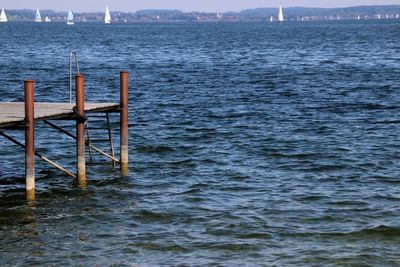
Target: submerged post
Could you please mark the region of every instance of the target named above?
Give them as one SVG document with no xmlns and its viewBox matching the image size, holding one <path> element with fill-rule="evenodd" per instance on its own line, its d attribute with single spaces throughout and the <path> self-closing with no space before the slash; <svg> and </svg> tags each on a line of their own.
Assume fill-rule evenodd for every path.
<svg viewBox="0 0 400 267">
<path fill-rule="evenodd" d="M 35 199 L 35 177 L 34 144 L 34 84 L 34 80 L 26 80 L 24 83 L 25 105 L 25 121 L 26 125 L 25 132 L 25 167 L 26 189 L 26 200 L 30 201 Z"/>
<path fill-rule="evenodd" d="M 128 72 L 123 70 L 120 74 L 120 166 L 122 175 L 127 175 L 128 171 Z"/>
<path fill-rule="evenodd" d="M 77 151 L 77 178 L 79 185 L 85 187 L 86 183 L 86 174 L 85 151 L 85 117 L 84 102 L 85 104 L 84 95 L 84 75 L 76 75 L 76 110 L 77 115 L 76 122 L 76 127 L 77 145 L 76 143 Z"/>
</svg>

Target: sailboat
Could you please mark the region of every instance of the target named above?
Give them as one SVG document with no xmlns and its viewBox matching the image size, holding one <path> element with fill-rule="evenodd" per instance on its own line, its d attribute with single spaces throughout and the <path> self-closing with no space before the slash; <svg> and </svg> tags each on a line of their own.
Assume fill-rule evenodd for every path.
<svg viewBox="0 0 400 267">
<path fill-rule="evenodd" d="M 3 8 L 0 15 L 0 22 L 8 22 L 8 21 L 4 8 Z"/>
<path fill-rule="evenodd" d="M 279 7 L 278 20 L 278 22 L 283 22 L 284 20 L 282 8 L 281 4 Z"/>
<path fill-rule="evenodd" d="M 111 22 L 111 17 L 110 12 L 108 6 L 106 6 L 106 11 L 104 21 L 105 24 L 110 24 Z"/>
<path fill-rule="evenodd" d="M 270 17 L 270 22 L 273 22 L 274 20 L 273 16 Z"/>
<path fill-rule="evenodd" d="M 35 21 L 36 22 L 42 22 L 42 20 L 39 9 L 37 8 L 36 12 Z"/>
<path fill-rule="evenodd" d="M 47 15 L 45 18 L 45 22 L 50 22 L 51 20 Z"/>
<path fill-rule="evenodd" d="M 74 16 L 71 10 L 68 11 L 67 21 L 67 25 L 74 25 Z"/>
</svg>

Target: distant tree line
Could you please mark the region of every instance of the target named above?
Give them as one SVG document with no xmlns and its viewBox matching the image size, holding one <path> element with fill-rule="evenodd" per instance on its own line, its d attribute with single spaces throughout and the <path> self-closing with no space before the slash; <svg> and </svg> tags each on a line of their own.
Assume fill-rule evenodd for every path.
<svg viewBox="0 0 400 267">
<path fill-rule="evenodd" d="M 278 8 L 257 8 L 253 9 L 244 10 L 240 12 L 211 13 L 203 12 L 183 12 L 179 10 L 142 10 L 135 12 L 121 12 L 117 11 L 111 12 L 112 20 L 116 22 L 153 21 L 248 21 L 257 21 L 268 20 L 277 16 Z M 349 19 L 360 18 L 364 19 L 391 18 L 398 18 L 400 11 L 400 5 L 381 5 L 379 6 L 359 6 L 343 8 L 316 8 L 296 7 L 284 8 L 284 15 L 286 20 L 297 20 L 302 19 L 314 20 L 337 19 Z M 20 9 L 18 10 L 6 10 L 9 21 L 34 21 L 36 10 Z M 78 12 L 74 14 L 76 21 L 94 22 L 103 20 L 104 16 L 104 12 Z M 47 17 L 51 18 L 51 21 L 65 21 L 67 12 L 58 12 L 51 10 L 40 10 L 42 18 Z"/>
</svg>

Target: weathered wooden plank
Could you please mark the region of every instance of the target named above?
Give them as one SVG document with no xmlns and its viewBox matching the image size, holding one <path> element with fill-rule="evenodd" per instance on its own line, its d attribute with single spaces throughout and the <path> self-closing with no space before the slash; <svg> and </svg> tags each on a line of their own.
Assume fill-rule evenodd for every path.
<svg viewBox="0 0 400 267">
<path fill-rule="evenodd" d="M 35 105 L 35 120 L 41 120 L 58 119 L 69 118 L 74 115 L 73 108 L 75 105 L 75 103 L 46 103 L 37 102 Z M 24 123 L 24 102 L 2 102 L 0 105 L 0 128 L 14 127 L 20 125 Z M 85 112 L 89 113 L 93 112 L 112 111 L 118 109 L 119 104 L 115 103 L 85 103 Z"/>
</svg>

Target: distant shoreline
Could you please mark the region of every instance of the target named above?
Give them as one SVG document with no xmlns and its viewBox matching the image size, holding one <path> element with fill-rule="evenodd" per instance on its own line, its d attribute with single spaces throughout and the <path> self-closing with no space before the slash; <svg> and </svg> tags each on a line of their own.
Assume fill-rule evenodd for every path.
<svg viewBox="0 0 400 267">
<path fill-rule="evenodd" d="M 112 22 L 116 23 L 121 22 L 142 22 L 161 21 L 165 22 L 170 21 L 174 22 L 187 21 L 262 21 L 273 20 L 277 17 L 278 11 L 278 7 L 274 8 L 261 8 L 249 9 L 238 12 L 183 12 L 179 10 L 141 10 L 134 12 L 111 11 Z M 400 5 L 375 5 L 371 6 L 359 6 L 340 8 L 321 8 L 293 7 L 283 8 L 285 20 L 294 21 L 318 21 L 322 20 L 381 19 L 399 19 L 400 13 Z M 34 21 L 36 10 L 24 9 L 6 9 L 7 16 L 9 21 Z M 104 12 L 74 12 L 76 22 L 100 22 L 104 20 Z M 66 20 L 67 11 L 60 11 L 48 10 L 42 9 L 41 13 L 43 17 L 47 16 L 54 22 L 61 22 Z"/>
</svg>

